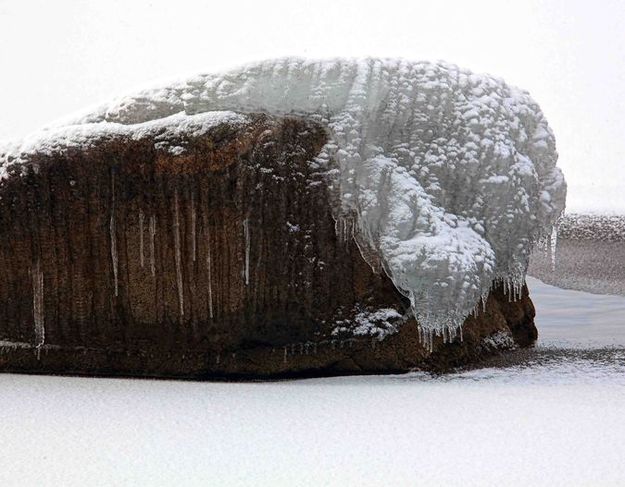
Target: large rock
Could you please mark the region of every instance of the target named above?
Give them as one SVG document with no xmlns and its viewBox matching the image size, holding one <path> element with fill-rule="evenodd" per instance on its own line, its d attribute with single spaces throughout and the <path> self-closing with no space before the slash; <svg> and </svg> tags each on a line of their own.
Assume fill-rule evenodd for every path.
<svg viewBox="0 0 625 487">
<path fill-rule="evenodd" d="M 7 371 L 188 377 L 306 375 L 405 371 L 413 368 L 444 370 L 514 346 L 529 346 L 535 339 L 534 310 L 525 287 L 518 301 L 512 301 L 496 286 L 483 307 L 465 321 L 462 337 L 435 338 L 431 351 L 422 344 L 407 302 L 369 255 L 366 262 L 353 238 L 338 239 L 326 174 L 313 162 L 328 138 L 322 127 L 310 121 L 292 117 L 229 114 L 167 119 L 146 124 L 84 129 L 48 135 L 22 148 L 20 157 L 5 165 L 0 198 L 0 301 L 0 369 Z"/>
</svg>

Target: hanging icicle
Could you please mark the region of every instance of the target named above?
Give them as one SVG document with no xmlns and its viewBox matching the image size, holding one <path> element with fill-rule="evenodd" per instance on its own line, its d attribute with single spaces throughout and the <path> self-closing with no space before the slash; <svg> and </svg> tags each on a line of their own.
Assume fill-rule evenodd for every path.
<svg viewBox="0 0 625 487">
<path fill-rule="evenodd" d="M 207 254 L 206 263 L 207 267 L 208 281 L 208 294 L 209 316 L 212 320 L 213 317 L 213 309 L 212 292 L 212 288 L 211 255 L 210 232 L 207 226 L 206 228 L 206 234 Z"/>
<path fill-rule="evenodd" d="M 245 244 L 245 269 L 244 267 L 245 284 L 249 286 L 249 272 L 250 250 L 250 245 L 249 222 L 249 217 L 244 219 L 243 224 Z"/>
<path fill-rule="evenodd" d="M 150 218 L 149 224 L 150 244 L 150 263 L 151 273 L 154 278 L 155 274 L 155 246 L 156 224 L 156 218 L 153 214 Z"/>
<path fill-rule="evenodd" d="M 118 286 L 118 257 L 116 237 L 115 207 L 115 172 L 113 167 L 111 170 L 111 201 L 110 228 L 110 245 L 114 282 L 114 292 L 115 296 L 118 296 L 119 287 Z"/>
<path fill-rule="evenodd" d="M 144 268 L 144 215 L 142 210 L 140 210 L 139 213 L 139 223 L 140 243 L 139 247 L 140 251 L 140 264 L 141 268 Z"/>
<path fill-rule="evenodd" d="M 180 234 L 179 211 L 178 191 L 176 189 L 174 197 L 174 233 L 175 255 L 176 276 L 178 293 L 179 309 L 181 320 L 184 316 L 184 300 L 183 283 L 182 266 L 181 249 Z"/>
<path fill-rule="evenodd" d="M 33 294 L 33 313 L 35 337 L 35 345 L 38 351 L 45 341 L 44 303 L 44 276 L 41 270 L 39 257 L 38 257 L 31 271 L 32 276 Z"/>
<path fill-rule="evenodd" d="M 191 219 L 192 241 L 192 259 L 194 263 L 196 260 L 196 244 L 197 246 L 196 237 L 196 213 L 194 197 L 193 193 L 191 193 Z"/>
<path fill-rule="evenodd" d="M 550 246 L 551 268 L 552 272 L 555 272 L 556 268 L 556 258 L 557 246 L 558 228 L 557 224 L 553 226 L 550 238 Z"/>
</svg>

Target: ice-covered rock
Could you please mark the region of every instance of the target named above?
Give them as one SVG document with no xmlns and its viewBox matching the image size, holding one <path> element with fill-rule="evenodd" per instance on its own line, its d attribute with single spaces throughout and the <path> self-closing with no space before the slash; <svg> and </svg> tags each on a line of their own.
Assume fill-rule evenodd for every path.
<svg viewBox="0 0 625 487">
<path fill-rule="evenodd" d="M 336 226 L 351 235 L 351 222 L 355 222 L 355 235 L 361 247 L 374 251 L 396 287 L 407 296 L 426 336 L 456 333 L 466 317 L 488 293 L 494 281 L 503 281 L 511 292 L 518 293 L 524 280 L 532 244 L 548 233 L 564 207 L 566 185 L 556 162 L 555 139 L 540 109 L 526 92 L 509 86 L 499 79 L 484 75 L 476 75 L 450 64 L 381 59 L 319 61 L 287 58 L 247 65 L 225 73 L 207 74 L 124 97 L 87 114 L 67 120 L 62 124 L 101 128 L 107 124 L 136 124 L 165 117 L 181 112 L 191 115 L 209 111 L 266 112 L 277 115 L 292 114 L 309 116 L 327 126 L 331 139 L 315 162 L 333 176 L 337 202 L 335 210 Z M 330 167 L 328 161 L 337 161 L 337 167 Z"/>
<path fill-rule="evenodd" d="M 325 126 L 301 117 L 206 112 L 189 116 L 180 114 L 133 125 L 106 123 L 61 128 L 31 137 L 6 156 L 4 177 L 0 179 L 0 320 L 0 371 L 192 377 L 256 377 L 399 372 L 416 368 L 440 371 L 475 362 L 498 350 L 498 340 L 484 348 L 483 339 L 505 332 L 521 347 L 535 342 L 534 311 L 525 286 L 518 301 L 511 302 L 500 283 L 491 290 L 484 307 L 464 321 L 461 344 L 450 332 L 435 340 L 423 340 L 408 299 L 403 297 L 386 274 L 378 272 L 376 256 L 353 239 L 344 242 L 337 236 L 332 193 L 326 175 L 314 161 L 329 139 Z M 348 221 L 338 229 L 349 235 Z"/>
</svg>

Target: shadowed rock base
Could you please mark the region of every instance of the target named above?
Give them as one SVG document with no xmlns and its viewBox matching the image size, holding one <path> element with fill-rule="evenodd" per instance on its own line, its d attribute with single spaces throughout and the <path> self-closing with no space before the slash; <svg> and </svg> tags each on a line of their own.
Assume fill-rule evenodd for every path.
<svg viewBox="0 0 625 487">
<path fill-rule="evenodd" d="M 299 118 L 250 115 L 241 124 L 217 123 L 205 131 L 178 132 L 175 140 L 137 126 L 136 135 L 104 132 L 91 138 L 87 146 L 59 143 L 52 149 L 26 155 L 0 187 L 0 266 L 0 370 L 17 372 L 196 378 L 251 378 L 401 372 L 416 368 L 443 371 L 513 347 L 531 345 L 536 339 L 533 308 L 525 286 L 520 300 L 512 303 L 499 287 L 492 291 L 483 310 L 465 321 L 463 341 L 435 338 L 432 353 L 420 343 L 417 324 L 410 314 L 408 303 L 387 277 L 366 263 L 353 238 L 338 240 L 330 202 L 332 197 L 325 169 L 311 164 L 327 140 L 322 127 Z"/>
</svg>

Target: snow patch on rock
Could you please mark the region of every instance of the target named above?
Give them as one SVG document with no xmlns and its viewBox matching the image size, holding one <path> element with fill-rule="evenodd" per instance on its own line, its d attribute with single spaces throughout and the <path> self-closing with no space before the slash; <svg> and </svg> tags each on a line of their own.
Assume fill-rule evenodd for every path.
<svg viewBox="0 0 625 487">
<path fill-rule="evenodd" d="M 244 123 L 248 117 L 244 115 L 226 111 L 206 112 L 190 116 L 182 112 L 158 119 L 132 125 L 110 122 L 75 124 L 64 127 L 53 127 L 34 133 L 18 142 L 0 142 L 0 180 L 4 179 L 14 171 L 23 171 L 29 169 L 28 158 L 35 153 L 47 155 L 65 153 L 73 149 L 86 149 L 96 141 L 108 137 L 127 137 L 132 140 L 139 140 L 149 137 L 155 140 L 155 149 L 164 151 L 174 155 L 181 155 L 187 150 L 179 145 L 181 138 L 202 136 L 211 129 L 223 123 L 236 125 Z"/>
<path fill-rule="evenodd" d="M 332 336 L 340 336 L 345 334 L 362 337 L 369 336 L 380 341 L 390 335 L 397 333 L 401 324 L 406 320 L 397 310 L 390 308 L 384 308 L 374 311 L 362 311 L 356 314 L 352 320 L 338 321 L 332 332 Z"/>
<path fill-rule="evenodd" d="M 486 337 L 481 341 L 480 345 L 482 349 L 488 352 L 498 351 L 512 349 L 516 348 L 515 342 L 510 332 L 504 331 L 499 331 L 487 337 Z"/>
</svg>

